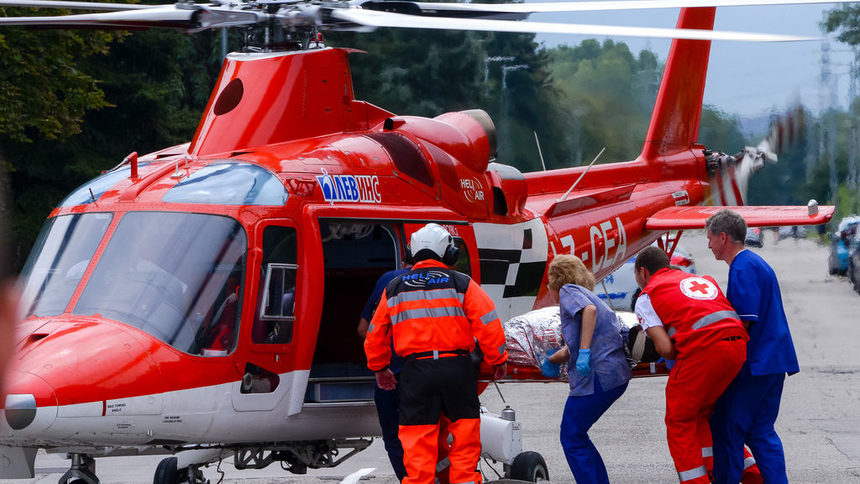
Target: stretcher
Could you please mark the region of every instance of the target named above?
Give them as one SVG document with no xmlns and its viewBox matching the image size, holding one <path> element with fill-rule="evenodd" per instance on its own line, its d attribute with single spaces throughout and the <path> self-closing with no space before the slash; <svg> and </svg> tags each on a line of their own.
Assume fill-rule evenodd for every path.
<svg viewBox="0 0 860 484">
<path fill-rule="evenodd" d="M 506 321 L 503 325 L 506 336 L 506 345 L 509 356 L 508 363 L 508 378 L 519 380 L 552 381 L 568 381 L 567 364 L 560 364 L 560 375 L 556 378 L 548 378 L 541 373 L 540 365 L 547 355 L 548 350 L 560 348 L 563 344 L 559 307 L 552 306 L 534 310 Z M 634 359 L 628 349 L 627 351 L 634 377 L 668 376 L 669 370 L 663 361 L 641 361 Z M 618 327 L 626 348 L 630 346 L 628 339 L 631 329 L 639 325 L 635 313 L 618 311 L 616 315 L 618 319 Z M 648 339 L 646 344 L 654 344 Z M 482 376 L 487 373 L 482 370 Z"/>
</svg>

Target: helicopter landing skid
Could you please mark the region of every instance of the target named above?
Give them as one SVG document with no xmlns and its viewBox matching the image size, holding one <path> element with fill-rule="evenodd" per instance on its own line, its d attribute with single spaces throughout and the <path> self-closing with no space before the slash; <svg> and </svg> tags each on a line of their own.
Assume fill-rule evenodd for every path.
<svg viewBox="0 0 860 484">
<path fill-rule="evenodd" d="M 235 450 L 234 465 L 237 469 L 263 469 L 275 461 L 280 461 L 283 468 L 295 474 L 305 474 L 308 468 L 334 467 L 367 447 L 372 443 L 372 439 L 335 439 L 337 440 L 302 442 L 283 444 L 275 444 L 267 447 L 243 448 Z M 342 448 L 351 448 L 349 452 L 342 456 L 338 457 Z"/>
</svg>

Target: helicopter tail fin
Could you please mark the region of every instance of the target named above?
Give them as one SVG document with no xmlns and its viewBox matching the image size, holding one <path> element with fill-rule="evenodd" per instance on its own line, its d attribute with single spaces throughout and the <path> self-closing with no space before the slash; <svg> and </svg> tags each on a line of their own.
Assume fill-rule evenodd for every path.
<svg viewBox="0 0 860 484">
<path fill-rule="evenodd" d="M 697 140 L 711 42 L 707 40 L 691 40 L 675 39 L 672 43 L 643 148 L 639 158 L 649 162 L 655 162 L 663 157 L 688 150 Z M 676 28 L 711 30 L 714 24 L 715 7 L 682 8 Z"/>
</svg>

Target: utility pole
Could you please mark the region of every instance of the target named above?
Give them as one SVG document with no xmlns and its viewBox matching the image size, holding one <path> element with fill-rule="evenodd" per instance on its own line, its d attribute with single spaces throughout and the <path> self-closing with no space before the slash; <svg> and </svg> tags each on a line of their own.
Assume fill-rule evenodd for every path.
<svg viewBox="0 0 860 484">
<path fill-rule="evenodd" d="M 499 92 L 499 101 L 500 115 L 496 122 L 498 133 L 497 139 L 498 147 L 498 152 L 500 156 L 511 156 L 510 124 L 508 114 L 509 94 L 507 90 L 507 74 L 512 71 L 527 68 L 529 66 L 524 64 L 518 65 L 509 65 L 517 59 L 513 56 L 492 56 L 484 58 L 484 75 L 485 95 L 489 94 L 489 69 L 490 63 L 496 62 L 501 63 L 501 82 Z"/>
<path fill-rule="evenodd" d="M 850 69 L 849 109 L 848 110 L 850 127 L 849 150 L 849 156 L 848 163 L 849 171 L 847 183 L 849 189 L 853 192 L 857 191 L 858 187 L 858 148 L 858 130 L 857 113 L 854 112 L 853 106 L 858 94 L 858 76 L 860 76 L 860 50 L 856 45 L 852 46 L 853 58 Z"/>
<path fill-rule="evenodd" d="M 510 56 L 493 56 L 484 58 L 484 70 L 483 68 L 484 76 L 485 94 L 487 93 L 489 88 L 488 84 L 489 76 L 489 64 L 492 62 L 501 62 L 505 63 L 514 61 L 516 57 Z"/>
<path fill-rule="evenodd" d="M 821 119 L 821 128 L 822 132 L 819 138 L 819 159 L 826 158 L 828 162 L 829 174 L 829 200 L 835 203 L 837 198 L 838 190 L 836 167 L 837 132 L 835 109 L 837 105 L 837 81 L 831 70 L 829 41 L 824 37 L 821 46 L 821 71 L 819 97 L 819 108 Z M 811 173 L 812 166 L 807 166 L 807 174 Z"/>
<path fill-rule="evenodd" d="M 502 117 L 506 121 L 499 126 L 499 135 L 497 139 L 501 153 L 505 153 L 508 157 L 512 155 L 512 139 L 509 119 L 508 112 L 510 108 L 509 104 L 510 94 L 507 88 L 507 76 L 509 72 L 518 70 L 528 68 L 528 65 L 520 64 L 522 65 L 502 65 L 502 79 L 500 96 L 501 110 Z"/>
</svg>

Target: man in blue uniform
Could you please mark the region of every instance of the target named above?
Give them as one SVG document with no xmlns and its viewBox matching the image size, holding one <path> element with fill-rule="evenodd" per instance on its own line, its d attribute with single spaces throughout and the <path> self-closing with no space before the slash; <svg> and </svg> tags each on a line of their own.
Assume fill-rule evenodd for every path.
<svg viewBox="0 0 860 484">
<path fill-rule="evenodd" d="M 392 390 L 384 390 L 375 384 L 374 397 L 379 420 L 383 433 L 383 442 L 391 464 L 397 478 L 402 481 L 407 476 L 403 461 L 404 451 L 398 436 L 399 424 L 399 387 Z M 383 292 L 387 285 L 395 278 L 409 271 L 410 264 L 402 269 L 397 269 L 384 273 L 378 280 L 362 311 L 357 330 L 362 339 L 366 337 L 369 324 L 380 301 Z M 389 367 L 398 379 L 402 366 L 402 358 L 393 352 Z"/>
<path fill-rule="evenodd" d="M 765 483 L 787 483 L 784 454 L 781 442 L 773 426 L 777 417 L 786 373 L 790 375 L 800 371 L 782 302 L 778 281 L 772 268 L 757 254 L 744 248 L 746 223 L 740 215 L 729 210 L 721 210 L 708 219 L 706 223 L 709 246 L 716 258 L 730 264 L 727 297 L 751 336 L 747 346 L 747 359 L 738 375 L 717 403 L 711 421 L 714 456 L 714 483 L 735 484 L 740 481 L 744 463 L 742 458 L 744 441 L 750 447 Z"/>
</svg>

